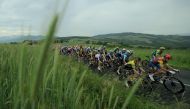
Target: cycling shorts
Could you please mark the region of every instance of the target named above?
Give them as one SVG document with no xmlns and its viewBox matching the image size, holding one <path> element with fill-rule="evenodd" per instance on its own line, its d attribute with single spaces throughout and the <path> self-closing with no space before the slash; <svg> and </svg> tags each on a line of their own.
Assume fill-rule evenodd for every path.
<svg viewBox="0 0 190 109">
<path fill-rule="evenodd" d="M 159 70 L 161 68 L 159 63 L 157 61 L 156 63 L 151 61 L 148 66 L 152 68 L 156 68 L 156 70 Z"/>
</svg>

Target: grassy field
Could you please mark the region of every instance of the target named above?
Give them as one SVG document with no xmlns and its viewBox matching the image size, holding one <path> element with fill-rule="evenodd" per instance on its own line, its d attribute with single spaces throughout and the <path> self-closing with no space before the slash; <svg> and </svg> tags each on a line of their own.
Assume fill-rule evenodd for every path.
<svg viewBox="0 0 190 109">
<path fill-rule="evenodd" d="M 19 109 L 36 107 L 34 109 L 56 109 L 60 108 L 71 109 L 109 109 L 107 108 L 118 109 L 124 108 L 131 109 L 150 109 L 171 108 L 166 106 L 160 105 L 138 97 L 133 94 L 137 87 L 136 86 L 129 90 L 124 87 L 119 81 L 110 79 L 106 77 L 101 77 L 90 70 L 83 63 L 79 63 L 72 59 L 72 57 L 64 57 L 57 54 L 59 53 L 50 49 L 47 53 L 47 55 L 43 64 L 43 68 L 40 73 L 40 79 L 37 81 L 36 76 L 39 76 L 36 71 L 39 65 L 41 46 L 37 45 L 31 46 L 19 44 L 20 45 L 0 45 L 0 62 L 1 60 L 0 69 L 0 86 L 1 88 L 0 92 L 1 96 L 0 103 L 0 109 L 6 109 L 19 108 Z M 178 102 L 176 109 L 183 108 L 189 108 L 179 104 Z M 37 82 L 37 90 L 33 91 L 35 87 L 33 86 Z M 132 99 L 129 99 L 131 95 Z"/>
</svg>

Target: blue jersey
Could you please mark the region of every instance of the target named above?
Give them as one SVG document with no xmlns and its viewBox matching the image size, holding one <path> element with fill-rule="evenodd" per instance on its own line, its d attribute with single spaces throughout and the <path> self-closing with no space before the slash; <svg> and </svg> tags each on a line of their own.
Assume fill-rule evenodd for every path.
<svg viewBox="0 0 190 109">
<path fill-rule="evenodd" d="M 128 60 L 129 56 L 129 53 L 127 52 L 121 52 L 121 57 L 124 61 Z"/>
<path fill-rule="evenodd" d="M 116 57 L 120 59 L 121 58 L 122 58 L 121 52 L 117 52 L 115 55 Z"/>
</svg>

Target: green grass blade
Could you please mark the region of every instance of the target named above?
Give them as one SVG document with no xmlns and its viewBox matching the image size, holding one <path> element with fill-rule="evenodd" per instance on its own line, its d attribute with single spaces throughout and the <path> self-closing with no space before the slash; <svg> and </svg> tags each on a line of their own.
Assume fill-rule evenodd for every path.
<svg viewBox="0 0 190 109">
<path fill-rule="evenodd" d="M 117 96 L 114 103 L 113 109 L 115 109 L 119 99 L 119 97 Z"/>
<path fill-rule="evenodd" d="M 108 105 L 109 109 L 111 107 L 111 103 L 113 95 L 114 87 L 113 85 L 110 92 L 110 93 Z"/>
<path fill-rule="evenodd" d="M 59 17 L 58 15 L 55 15 L 52 22 L 51 23 L 49 30 L 47 34 L 47 38 L 43 46 L 42 51 L 40 55 L 39 62 L 38 67 L 37 65 L 36 75 L 32 89 L 32 95 L 31 93 L 32 97 L 31 95 L 33 102 L 35 98 L 37 94 L 37 91 L 38 93 L 40 86 L 44 83 L 40 83 L 43 81 L 43 77 L 45 65 L 48 52 L 48 50 L 50 47 L 51 43 L 53 40 L 53 36 L 55 35 L 57 27 L 57 25 Z"/>
<path fill-rule="evenodd" d="M 138 87 L 141 83 L 142 82 L 142 78 L 138 79 L 138 80 L 132 88 L 129 93 L 122 107 L 122 109 L 126 109 L 126 108 L 134 94 L 138 88 Z"/>
</svg>

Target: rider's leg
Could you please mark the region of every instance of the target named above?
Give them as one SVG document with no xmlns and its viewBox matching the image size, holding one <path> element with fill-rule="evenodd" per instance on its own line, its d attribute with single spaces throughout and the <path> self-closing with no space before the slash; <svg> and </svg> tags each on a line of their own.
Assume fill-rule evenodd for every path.
<svg viewBox="0 0 190 109">
<path fill-rule="evenodd" d="M 153 81 L 155 81 L 153 75 L 154 77 L 154 70 L 155 72 L 154 68 L 155 70 L 155 66 L 153 62 L 150 62 L 148 66 L 150 67 L 149 78 Z"/>
<path fill-rule="evenodd" d="M 134 69 L 134 75 L 133 73 L 134 77 L 134 78 L 138 78 L 140 75 L 139 71 L 138 71 Z"/>
<path fill-rule="evenodd" d="M 117 74 L 120 74 L 121 65 L 120 67 L 119 65 L 117 72 Z"/>
<path fill-rule="evenodd" d="M 120 74 L 122 69 L 126 68 L 124 67 L 126 66 L 122 64 L 122 65 L 118 67 L 117 73 Z"/>
<path fill-rule="evenodd" d="M 102 71 L 101 70 L 102 63 L 99 59 L 98 61 L 98 70 Z"/>
<path fill-rule="evenodd" d="M 122 65 L 118 67 L 117 73 L 120 74 L 120 70 L 124 68 L 126 63 L 125 60 L 121 59 L 119 60 L 121 64 Z"/>
<path fill-rule="evenodd" d="M 159 76 L 160 75 L 166 72 L 164 71 L 166 70 L 160 69 L 156 72 L 155 71 L 155 75 Z M 158 81 L 163 84 L 163 81 L 160 77 Z"/>
</svg>

